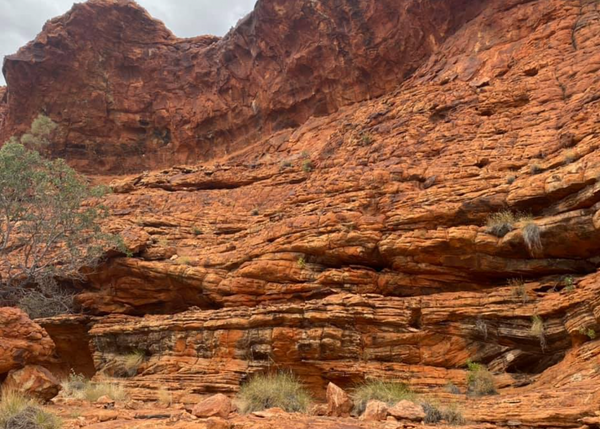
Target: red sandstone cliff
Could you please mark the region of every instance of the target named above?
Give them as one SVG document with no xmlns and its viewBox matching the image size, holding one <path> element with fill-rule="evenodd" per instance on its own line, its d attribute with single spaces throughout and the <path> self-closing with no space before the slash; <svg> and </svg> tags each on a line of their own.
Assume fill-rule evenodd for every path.
<svg viewBox="0 0 600 429">
<path fill-rule="evenodd" d="M 414 72 L 446 38 L 479 13 L 486 2 L 478 0 L 427 1 L 423 0 L 336 1 L 260 0 L 254 10 L 223 38 L 205 37 L 178 39 L 160 22 L 152 19 L 145 10 L 129 0 L 92 0 L 76 5 L 66 15 L 49 21 L 35 40 L 5 60 L 3 70 L 8 83 L 7 120 L 0 134 L 0 140 L 26 130 L 41 111 L 63 126 L 53 151 L 81 170 L 92 173 L 122 173 L 208 159 L 232 152 L 276 131 L 299 126 L 311 116 L 325 116 L 348 104 L 381 95 L 391 90 Z"/>
<path fill-rule="evenodd" d="M 43 68 L 57 63 L 50 40 L 41 42 L 38 61 L 8 61 L 9 98 L 7 131 L 18 124 L 14 115 L 21 111 L 23 127 L 37 113 L 45 91 L 23 93 L 20 102 L 12 98 L 23 76 L 40 76 L 46 89 L 60 81 L 74 96 L 55 99 L 56 103 L 81 118 L 72 124 L 72 134 L 56 153 L 86 171 L 110 172 L 122 158 L 127 169 L 172 166 L 117 179 L 105 204 L 112 210 L 109 227 L 123 233 L 135 256 L 113 259 L 90 276 L 77 300 L 90 315 L 42 321 L 65 365 L 111 374 L 115 360 L 133 349 L 145 351 L 145 359 L 135 376 L 121 381 L 138 400 L 156 400 L 158 387 L 166 387 L 182 402 L 193 403 L 209 392 L 234 393 L 248 373 L 274 368 L 293 368 L 319 396 L 329 380 L 347 388 L 369 376 L 407 381 L 414 389 L 447 401 L 457 401 L 477 428 L 493 425 L 547 428 L 597 426 L 600 401 L 600 340 L 585 333 L 600 332 L 600 151 L 600 19 L 598 2 L 566 0 L 491 0 L 487 2 L 388 2 L 385 14 L 378 1 L 307 3 L 300 13 L 294 3 L 259 2 L 256 11 L 224 39 L 177 40 L 133 4 L 89 2 L 48 26 L 44 34 L 57 34 L 98 10 L 133 14 L 129 41 L 139 37 L 139 28 L 155 28 L 157 58 L 188 58 L 180 63 L 149 59 L 127 85 L 114 58 L 106 62 L 120 104 L 149 100 L 142 109 L 102 110 L 78 91 L 103 91 L 85 70 L 97 70 L 92 53 L 96 44 L 115 56 L 113 35 L 99 36 L 87 51 L 65 46 L 61 52 L 81 52 L 77 69 L 68 55 L 63 60 L 68 80 Z M 484 362 L 494 373 L 501 395 L 482 400 L 447 394 L 443 388 L 449 380 L 465 392 L 465 360 Z M 502 238 L 490 234 L 484 224 L 490 215 L 506 209 L 531 213 Z M 171 131 L 170 147 L 151 149 L 152 133 L 160 116 Z M 90 147 L 111 154 L 101 167 L 98 158 L 74 150 L 85 129 Z M 539 233 L 539 249 L 528 247 L 526 228 L 532 224 Z M 127 136 L 135 136 L 147 157 L 134 156 Z M 172 167 L 182 161 L 223 155 L 216 161 Z M 144 58 L 141 46 L 129 52 L 120 41 L 127 58 Z M 534 315 L 544 321 L 542 334 L 531 331 Z M 16 56 L 23 59 L 36 48 L 32 44 Z M 306 21 L 315 6 L 324 16 Z M 216 93 L 205 90 L 216 82 L 223 84 Z M 167 100 L 155 114 L 153 100 Z M 60 116 L 49 107 L 48 114 L 59 122 Z M 366 43 L 370 27 L 375 44 Z M 213 132 L 214 142 L 199 138 Z M 343 51 L 354 59 L 345 64 Z"/>
</svg>

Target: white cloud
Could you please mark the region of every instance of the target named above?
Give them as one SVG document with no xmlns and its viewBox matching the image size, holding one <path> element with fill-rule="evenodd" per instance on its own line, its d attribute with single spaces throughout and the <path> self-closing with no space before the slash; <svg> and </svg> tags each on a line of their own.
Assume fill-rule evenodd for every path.
<svg viewBox="0 0 600 429">
<path fill-rule="evenodd" d="M 138 0 L 139 4 L 145 8 L 156 18 L 164 21 L 167 27 L 176 35 L 180 37 L 190 37 L 207 34 L 224 35 L 241 18 L 253 9 L 255 0 Z M 0 0 L 0 53 L 0 58 L 14 53 L 39 33 L 47 20 L 67 12 L 73 4 L 73 0 Z M 4 79 L 0 72 L 0 85 L 4 85 Z"/>
</svg>

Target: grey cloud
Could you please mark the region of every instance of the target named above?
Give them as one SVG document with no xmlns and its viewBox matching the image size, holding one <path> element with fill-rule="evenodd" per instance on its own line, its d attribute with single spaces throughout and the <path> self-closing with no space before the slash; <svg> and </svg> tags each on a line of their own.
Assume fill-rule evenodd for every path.
<svg viewBox="0 0 600 429">
<path fill-rule="evenodd" d="M 145 8 L 156 18 L 164 21 L 167 27 L 176 35 L 180 37 L 190 37 L 207 34 L 224 35 L 240 19 L 252 10 L 256 0 L 138 0 L 139 4 Z M 47 20 L 67 12 L 73 4 L 73 0 L 0 0 L 0 58 L 12 54 L 38 34 Z M 4 85 L 4 79 L 0 72 L 0 85 Z"/>
</svg>

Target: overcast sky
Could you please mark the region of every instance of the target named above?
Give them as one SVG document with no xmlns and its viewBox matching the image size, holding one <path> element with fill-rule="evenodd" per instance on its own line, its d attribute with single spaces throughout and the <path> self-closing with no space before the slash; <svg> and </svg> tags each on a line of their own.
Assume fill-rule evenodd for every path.
<svg viewBox="0 0 600 429">
<path fill-rule="evenodd" d="M 162 20 L 173 33 L 180 37 L 189 37 L 208 34 L 223 35 L 241 18 L 253 9 L 256 0 L 136 0 L 156 18 Z M 0 0 L 0 61 L 5 56 L 15 53 L 19 48 L 34 38 L 41 30 L 43 25 L 47 20 L 66 13 L 71 7 L 75 0 Z M 4 85 L 4 78 L 0 72 L 0 85 Z"/>
</svg>

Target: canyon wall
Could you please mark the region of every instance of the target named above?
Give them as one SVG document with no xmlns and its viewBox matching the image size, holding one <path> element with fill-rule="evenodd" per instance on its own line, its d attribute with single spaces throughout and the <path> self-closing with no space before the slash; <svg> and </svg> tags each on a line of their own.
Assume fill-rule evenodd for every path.
<svg viewBox="0 0 600 429">
<path fill-rule="evenodd" d="M 67 366 L 113 378 L 127 387 L 137 400 L 153 401 L 162 386 L 186 404 L 216 391 L 233 395 L 252 372 L 292 368 L 319 398 L 329 380 L 349 388 L 371 377 L 405 381 L 419 393 L 460 404 L 471 423 L 532 428 L 581 427 L 599 408 L 600 298 L 597 268 L 600 263 L 600 6 L 596 0 L 412 1 L 337 1 L 317 2 L 263 2 L 226 37 L 179 40 L 132 3 L 90 1 L 48 24 L 39 38 L 4 63 L 9 85 L 4 134 L 24 129 L 44 104 L 48 115 L 70 132 L 54 151 L 83 171 L 104 174 L 165 167 L 115 178 L 105 203 L 111 213 L 105 228 L 121 233 L 133 256 L 111 258 L 98 269 L 89 271 L 76 301 L 85 314 L 39 321 L 55 342 L 58 355 Z M 465 395 L 466 360 L 485 363 L 493 373 L 501 395 L 477 400 Z M 94 27 L 95 41 L 69 37 L 100 9 L 110 18 Z M 119 358 L 140 351 L 145 358 L 133 376 L 119 373 Z M 508 211 L 500 233 L 486 224 L 492 215 Z M 107 92 L 94 73 L 104 70 L 114 98 L 107 109 Z M 44 101 L 60 82 L 67 96 Z M 133 22 L 119 33 L 113 30 L 124 14 Z M 35 78 L 44 90 L 24 93 Z M 445 391 L 448 381 L 458 386 L 460 396 Z M 86 154 L 91 148 L 104 156 Z"/>
<path fill-rule="evenodd" d="M 387 0 L 375 2 L 350 0 L 307 1 L 260 0 L 253 11 L 223 38 L 206 36 L 180 40 L 133 1 L 126 0 L 92 0 L 75 6 L 67 15 L 49 21 L 36 39 L 5 60 L 3 69 L 9 88 L 6 100 L 7 119 L 0 133 L 0 140 L 25 132 L 40 112 L 61 125 L 50 150 L 83 172 L 119 174 L 211 159 L 245 147 L 261 136 L 299 126 L 311 116 L 325 116 L 346 105 L 387 93 L 413 73 L 444 40 L 480 11 L 486 2 L 461 0 L 444 1 L 416 0 L 405 1 Z"/>
</svg>

